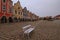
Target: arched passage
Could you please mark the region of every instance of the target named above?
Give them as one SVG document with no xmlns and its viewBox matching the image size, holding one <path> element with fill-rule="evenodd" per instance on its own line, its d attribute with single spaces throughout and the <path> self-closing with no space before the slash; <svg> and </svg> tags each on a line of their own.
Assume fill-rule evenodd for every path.
<svg viewBox="0 0 60 40">
<path fill-rule="evenodd" d="M 14 22 L 18 22 L 18 20 L 15 16 L 14 18 Z"/>
<path fill-rule="evenodd" d="M 7 23 L 7 19 L 6 16 L 3 16 L 1 19 L 1 23 Z"/>
<path fill-rule="evenodd" d="M 8 21 L 9 19 L 9 22 L 13 22 L 13 21 L 12 17 L 9 17 Z"/>
<path fill-rule="evenodd" d="M 18 19 L 19 23 L 21 20 L 19 17 Z"/>
</svg>

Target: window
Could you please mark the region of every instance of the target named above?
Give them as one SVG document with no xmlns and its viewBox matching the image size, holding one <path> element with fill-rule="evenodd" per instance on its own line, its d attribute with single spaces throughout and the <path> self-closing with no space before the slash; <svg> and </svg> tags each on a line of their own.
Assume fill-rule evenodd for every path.
<svg viewBox="0 0 60 40">
<path fill-rule="evenodd" d="M 6 7 L 7 6 L 3 5 L 2 10 L 5 11 L 6 11 Z"/>
<path fill-rule="evenodd" d="M 4 4 L 6 1 L 7 0 L 3 0 Z"/>
<path fill-rule="evenodd" d="M 22 11 L 21 14 L 22 16 Z"/>
<path fill-rule="evenodd" d="M 9 3 L 11 5 L 14 3 L 10 0 Z"/>
<path fill-rule="evenodd" d="M 20 14 L 20 12 L 17 13 Z"/>
<path fill-rule="evenodd" d="M 10 8 L 9 11 L 11 14 L 13 12 L 12 8 Z"/>
<path fill-rule="evenodd" d="M 17 14 L 17 11 L 15 9 L 15 14 Z"/>
<path fill-rule="evenodd" d="M 22 14 L 25 16 L 27 16 L 27 13 Z"/>
<path fill-rule="evenodd" d="M 17 8 L 20 9 L 20 7 Z"/>
</svg>

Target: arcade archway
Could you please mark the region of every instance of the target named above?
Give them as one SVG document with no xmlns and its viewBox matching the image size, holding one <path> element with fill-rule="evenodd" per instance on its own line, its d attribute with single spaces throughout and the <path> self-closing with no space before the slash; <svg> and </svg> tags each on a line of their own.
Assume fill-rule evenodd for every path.
<svg viewBox="0 0 60 40">
<path fill-rule="evenodd" d="M 7 23 L 7 19 L 6 16 L 3 16 L 1 19 L 1 23 Z"/>
<path fill-rule="evenodd" d="M 14 22 L 18 22 L 18 20 L 15 16 L 14 18 Z"/>
<path fill-rule="evenodd" d="M 13 20 L 12 17 L 8 17 L 10 18 L 8 19 L 10 23 L 14 21 Z"/>
</svg>

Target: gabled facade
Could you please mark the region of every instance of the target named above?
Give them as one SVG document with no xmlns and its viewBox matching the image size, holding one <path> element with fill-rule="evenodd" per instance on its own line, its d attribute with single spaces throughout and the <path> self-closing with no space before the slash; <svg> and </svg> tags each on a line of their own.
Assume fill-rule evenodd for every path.
<svg viewBox="0 0 60 40">
<path fill-rule="evenodd" d="M 29 10 L 28 12 L 28 19 L 31 20 L 32 20 L 32 14 Z"/>
<path fill-rule="evenodd" d="M 24 20 L 28 20 L 28 11 L 26 7 L 24 7 L 23 12 L 23 18 Z"/>
<path fill-rule="evenodd" d="M 16 4 L 15 2 L 13 9 L 14 8 L 13 18 L 20 19 L 20 21 L 23 17 L 22 7 L 19 0 L 18 0 Z"/>
<path fill-rule="evenodd" d="M 28 15 L 28 19 L 31 19 L 31 14 L 29 10 L 27 11 Z"/>
</svg>

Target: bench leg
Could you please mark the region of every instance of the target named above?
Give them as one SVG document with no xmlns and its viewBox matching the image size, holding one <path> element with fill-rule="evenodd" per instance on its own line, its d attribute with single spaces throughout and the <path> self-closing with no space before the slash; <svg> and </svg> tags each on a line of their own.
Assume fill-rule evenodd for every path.
<svg viewBox="0 0 60 40">
<path fill-rule="evenodd" d="M 28 39 L 29 40 L 30 39 L 29 34 L 27 35 Z"/>
<path fill-rule="evenodd" d="M 29 40 L 30 39 L 29 34 L 24 34 L 24 38 L 25 40 Z"/>
</svg>

